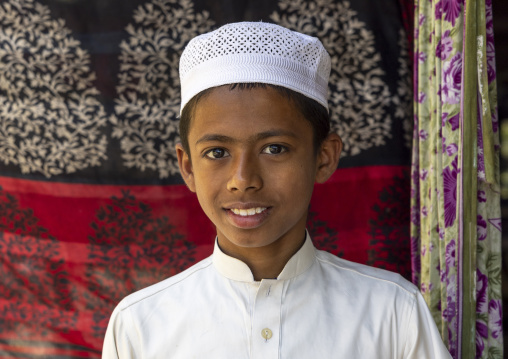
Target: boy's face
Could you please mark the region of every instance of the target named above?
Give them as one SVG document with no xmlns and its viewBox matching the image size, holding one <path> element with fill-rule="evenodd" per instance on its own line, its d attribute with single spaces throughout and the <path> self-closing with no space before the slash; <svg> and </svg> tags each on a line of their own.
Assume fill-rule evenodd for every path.
<svg viewBox="0 0 508 359">
<path fill-rule="evenodd" d="M 271 88 L 256 88 L 247 90 L 231 89 L 227 87 L 217 87 L 197 103 L 188 137 L 190 152 L 190 159 L 181 146 L 176 146 L 182 175 L 190 190 L 196 193 L 201 206 L 206 214 L 216 226 L 219 244 L 227 252 L 273 246 L 300 246 L 304 237 L 308 208 L 315 181 L 324 182 L 336 168 L 340 151 L 340 140 L 336 135 L 327 140 L 316 154 L 313 144 L 313 131 L 311 123 L 304 119 L 293 103 Z"/>
</svg>

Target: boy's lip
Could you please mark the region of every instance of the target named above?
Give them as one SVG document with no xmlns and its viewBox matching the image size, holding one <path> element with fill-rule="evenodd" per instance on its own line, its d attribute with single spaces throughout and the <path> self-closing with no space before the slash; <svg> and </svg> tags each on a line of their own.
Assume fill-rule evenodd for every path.
<svg viewBox="0 0 508 359">
<path fill-rule="evenodd" d="M 236 209 L 245 210 L 253 208 L 270 208 L 271 206 L 269 205 L 257 202 L 237 202 L 235 203 L 228 204 L 224 206 L 223 205 L 223 209 L 228 210 Z"/>
<path fill-rule="evenodd" d="M 266 219 L 269 215 L 272 207 L 265 204 L 255 203 L 235 203 L 227 206 L 223 207 L 229 220 L 235 227 L 245 229 L 250 229 L 255 228 L 261 225 Z M 258 209 L 254 214 L 250 213 L 246 215 L 245 211 L 254 209 Z M 235 210 L 242 210 L 242 214 L 233 212 Z"/>
</svg>

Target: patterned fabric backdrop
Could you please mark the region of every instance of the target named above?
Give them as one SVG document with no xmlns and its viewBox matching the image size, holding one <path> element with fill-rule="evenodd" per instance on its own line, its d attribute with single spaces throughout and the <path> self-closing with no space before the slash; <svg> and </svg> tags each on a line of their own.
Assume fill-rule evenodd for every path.
<svg viewBox="0 0 508 359">
<path fill-rule="evenodd" d="M 408 46 L 411 6 L 400 6 L 399 1 L 263 0 L 108 0 L 4 0 L 0 4 L 0 358 L 99 358 L 108 317 L 121 297 L 182 270 L 212 253 L 214 229 L 202 212 L 194 195 L 185 188 L 177 170 L 174 146 L 179 140 L 177 131 L 179 100 L 178 60 L 185 44 L 194 36 L 232 21 L 270 21 L 319 37 L 332 56 L 330 104 L 333 127 L 344 139 L 345 152 L 338 170 L 326 184 L 316 186 L 307 226 L 317 246 L 347 259 L 393 270 L 411 279 L 410 234 L 410 148 L 413 128 L 411 75 Z"/>
<path fill-rule="evenodd" d="M 412 201 L 413 281 L 418 283 L 440 329 L 444 340 L 454 358 L 503 358 L 501 278 L 501 225 L 499 167 L 499 141 L 496 98 L 494 44 L 491 1 L 478 0 L 429 2 L 418 0 L 415 17 L 414 89 L 415 122 L 412 181 Z"/>
</svg>

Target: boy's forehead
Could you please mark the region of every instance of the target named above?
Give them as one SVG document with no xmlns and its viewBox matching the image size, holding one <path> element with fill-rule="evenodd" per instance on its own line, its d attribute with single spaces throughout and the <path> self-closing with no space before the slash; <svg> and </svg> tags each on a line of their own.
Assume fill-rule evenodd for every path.
<svg viewBox="0 0 508 359">
<path fill-rule="evenodd" d="M 279 91 L 269 84 L 262 83 L 248 84 L 241 83 L 241 84 L 224 85 L 208 89 L 205 95 L 196 103 L 196 108 L 206 108 L 205 112 L 209 112 L 211 108 L 218 107 L 219 104 L 231 106 L 235 107 L 236 113 L 245 113 L 252 110 L 252 104 L 265 101 L 274 97 L 276 98 L 278 103 L 287 107 L 291 102 L 288 96 L 283 96 Z M 246 102 L 246 98 L 249 100 Z"/>
<path fill-rule="evenodd" d="M 222 86 L 211 90 L 196 106 L 190 130 L 194 141 L 200 140 L 198 137 L 209 134 L 213 134 L 214 138 L 219 138 L 221 134 L 232 133 L 236 132 L 241 137 L 242 135 L 264 137 L 279 135 L 286 135 L 295 136 L 294 125 L 297 120 L 305 122 L 306 131 L 312 130 L 301 114 L 292 103 L 290 99 L 269 87 L 259 87 L 248 89 L 231 89 L 227 86 Z"/>
<path fill-rule="evenodd" d="M 212 88 L 208 90 L 206 95 L 197 102 L 193 117 L 202 113 L 204 118 L 213 115 L 230 115 L 237 118 L 247 117 L 254 114 L 266 114 L 282 112 L 286 113 L 294 107 L 294 104 L 288 96 L 284 96 L 281 92 L 269 85 L 256 83 L 257 84 L 240 84 L 247 86 L 226 85 Z"/>
<path fill-rule="evenodd" d="M 275 24 L 256 22 L 244 22 L 240 23 L 228 24 L 216 30 L 199 36 L 190 41 L 183 53 L 180 62 L 180 74 L 182 97 L 181 110 L 190 99 L 199 93 L 210 88 L 232 83 L 262 83 L 276 85 L 298 92 L 328 108 L 327 96 L 328 86 L 328 79 L 331 67 L 330 58 L 320 41 L 316 38 L 295 32 Z"/>
</svg>

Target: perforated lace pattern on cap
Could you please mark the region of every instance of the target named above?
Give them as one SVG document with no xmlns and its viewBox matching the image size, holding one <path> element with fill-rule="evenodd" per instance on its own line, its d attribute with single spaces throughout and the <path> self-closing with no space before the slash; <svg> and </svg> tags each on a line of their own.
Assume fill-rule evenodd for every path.
<svg viewBox="0 0 508 359">
<path fill-rule="evenodd" d="M 265 54 L 284 58 L 302 64 L 311 69 L 317 69 L 319 60 L 326 51 L 316 39 L 287 29 L 279 26 L 262 23 L 240 23 L 224 26 L 213 32 L 196 37 L 191 43 L 182 56 L 180 71 L 182 77 L 194 67 L 211 59 L 232 54 Z"/>
<path fill-rule="evenodd" d="M 316 38 L 295 32 L 274 24 L 257 22 L 244 22 L 240 23 L 229 24 L 209 33 L 198 36 L 191 41 L 183 52 L 180 62 L 180 75 L 182 90 L 182 108 L 193 96 L 207 88 L 235 82 L 260 82 L 280 85 L 294 90 L 314 99 L 327 108 L 327 83 L 330 71 L 330 58 L 320 41 Z"/>
</svg>

